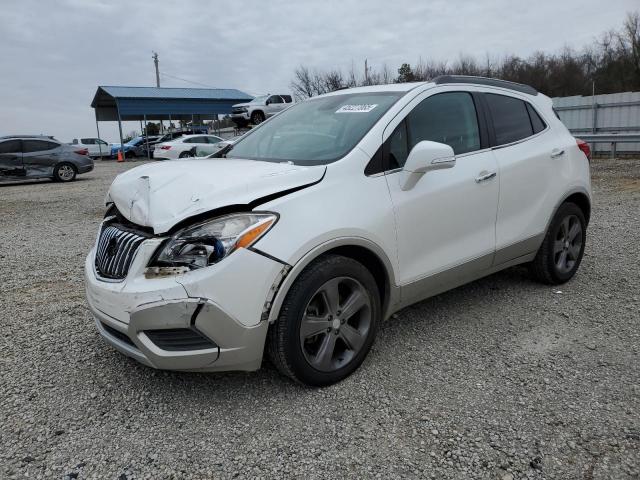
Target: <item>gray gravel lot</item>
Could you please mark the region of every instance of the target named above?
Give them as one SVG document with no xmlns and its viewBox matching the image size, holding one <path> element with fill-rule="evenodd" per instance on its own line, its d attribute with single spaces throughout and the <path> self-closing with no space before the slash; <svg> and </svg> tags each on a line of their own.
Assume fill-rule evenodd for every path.
<svg viewBox="0 0 640 480">
<path fill-rule="evenodd" d="M 116 173 L 132 167 L 133 163 L 98 162 L 96 170 L 71 184 L 37 183 L 0 186 L 0 478 L 58 478 L 135 479 L 148 478 L 398 478 L 582 479 L 639 478 L 640 470 L 640 160 L 598 160 L 592 164 L 595 201 L 585 258 L 576 279 L 558 289 L 531 282 L 522 267 L 505 271 L 408 308 L 384 325 L 372 352 L 360 370 L 339 385 L 319 390 L 305 389 L 278 375 L 269 364 L 256 373 L 189 374 L 154 371 L 122 356 L 100 341 L 84 302 L 82 266 L 103 213 L 103 196 Z"/>
</svg>

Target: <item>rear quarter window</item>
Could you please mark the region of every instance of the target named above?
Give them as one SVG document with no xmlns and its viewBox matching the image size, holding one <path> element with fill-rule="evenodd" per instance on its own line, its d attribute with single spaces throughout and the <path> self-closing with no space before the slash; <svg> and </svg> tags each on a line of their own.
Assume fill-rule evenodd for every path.
<svg viewBox="0 0 640 480">
<path fill-rule="evenodd" d="M 493 120 L 495 135 L 496 145 L 502 145 L 514 142 L 528 137 L 534 134 L 526 103 L 522 100 L 504 95 L 494 94 L 484 94 Z"/>
<path fill-rule="evenodd" d="M 526 102 L 527 111 L 528 111 L 534 134 L 536 134 L 542 131 L 546 128 L 546 125 L 539 115 L 533 107 L 533 106 Z"/>
</svg>

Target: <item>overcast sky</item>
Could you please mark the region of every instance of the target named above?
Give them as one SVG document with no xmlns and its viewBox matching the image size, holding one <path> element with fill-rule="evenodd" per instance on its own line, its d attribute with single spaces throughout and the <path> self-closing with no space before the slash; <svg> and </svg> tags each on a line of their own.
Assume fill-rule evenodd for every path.
<svg viewBox="0 0 640 480">
<path fill-rule="evenodd" d="M 250 93 L 288 92 L 294 69 L 300 64 L 319 69 L 339 67 L 346 71 L 352 63 L 362 70 L 365 57 L 373 68 L 386 64 L 395 71 L 401 62 L 415 63 L 420 57 L 441 60 L 455 60 L 461 53 L 483 58 L 488 53 L 496 57 L 511 53 L 526 56 L 537 50 L 555 52 L 567 45 L 578 49 L 591 42 L 603 32 L 621 26 L 626 12 L 639 8 L 636 0 L 540 0 L 536 2 L 505 0 L 342 0 L 286 1 L 282 0 L 200 1 L 3 0 L 0 9 L 0 58 L 3 64 L 0 74 L 0 135 L 16 133 L 45 133 L 65 142 L 80 136 L 96 136 L 95 119 L 90 104 L 98 85 L 155 86 L 152 50 L 159 52 L 161 73 L 215 87 L 237 88 Z M 117 124 L 101 122 L 102 138 L 117 142 Z M 197 86 L 163 75 L 160 84 L 167 87 Z M 126 132 L 139 127 L 131 122 L 125 126 Z"/>
</svg>

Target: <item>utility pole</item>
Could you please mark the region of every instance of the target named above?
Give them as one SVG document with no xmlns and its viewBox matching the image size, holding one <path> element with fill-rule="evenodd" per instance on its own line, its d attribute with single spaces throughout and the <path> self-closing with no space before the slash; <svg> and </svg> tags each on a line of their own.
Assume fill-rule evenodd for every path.
<svg viewBox="0 0 640 480">
<path fill-rule="evenodd" d="M 365 81 L 365 85 L 369 85 L 368 67 L 368 63 L 366 58 L 364 64 Z"/>
<path fill-rule="evenodd" d="M 152 57 L 154 61 L 155 66 L 156 80 L 156 85 L 159 89 L 160 87 L 159 67 L 158 53 L 154 52 Z"/>
<path fill-rule="evenodd" d="M 159 66 L 158 54 L 154 50 L 152 57 L 154 61 L 156 78 L 156 84 L 157 88 L 160 88 Z M 160 119 L 160 133 L 164 134 L 164 125 L 162 119 Z"/>
</svg>

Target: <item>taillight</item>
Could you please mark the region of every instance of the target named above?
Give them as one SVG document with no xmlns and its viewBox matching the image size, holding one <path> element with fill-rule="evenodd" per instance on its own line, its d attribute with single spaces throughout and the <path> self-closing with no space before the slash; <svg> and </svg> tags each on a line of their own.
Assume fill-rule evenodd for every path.
<svg viewBox="0 0 640 480">
<path fill-rule="evenodd" d="M 77 154 L 84 155 L 88 155 L 88 150 L 87 148 L 83 148 L 83 149 L 74 150 L 75 153 Z"/>
<path fill-rule="evenodd" d="M 591 159 L 591 151 L 590 147 L 588 143 L 580 139 L 576 139 L 576 142 L 578 147 L 585 155 L 590 162 Z"/>
<path fill-rule="evenodd" d="M 172 146 L 164 145 L 160 147 L 163 150 L 169 150 L 171 147 Z"/>
</svg>

